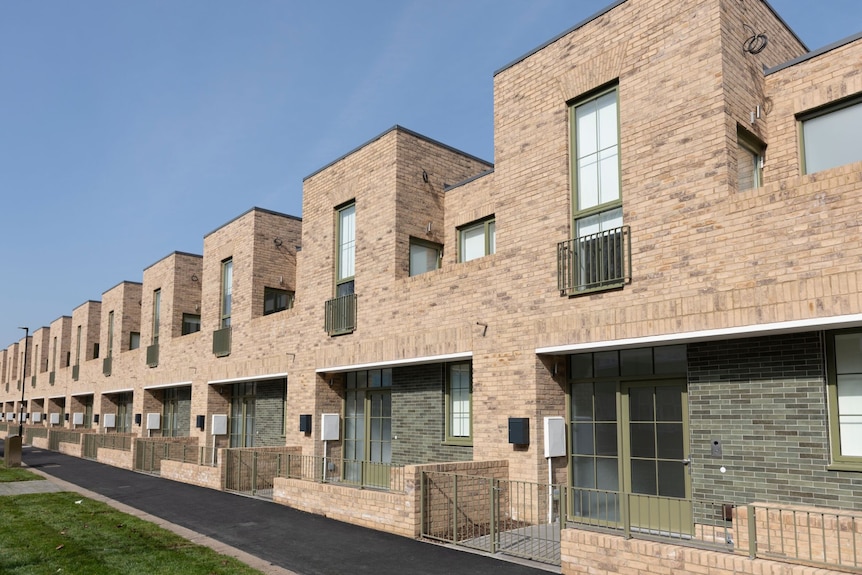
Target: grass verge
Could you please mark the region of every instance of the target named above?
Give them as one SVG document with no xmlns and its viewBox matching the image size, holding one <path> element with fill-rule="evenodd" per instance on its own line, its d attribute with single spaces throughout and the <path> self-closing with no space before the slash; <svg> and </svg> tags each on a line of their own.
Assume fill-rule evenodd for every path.
<svg viewBox="0 0 862 575">
<path fill-rule="evenodd" d="M 194 544 L 160 527 L 116 510 L 103 503 L 84 498 L 74 493 L 63 492 L 0 498 L 0 573 L 14 575 L 58 574 L 69 575 L 174 575 L 261 575 L 257 571 L 234 559 L 217 553 L 208 548 Z"/>
<path fill-rule="evenodd" d="M 0 483 L 7 482 L 38 480 L 44 480 L 44 478 L 22 468 L 6 468 L 4 459 L 0 458 Z"/>
</svg>

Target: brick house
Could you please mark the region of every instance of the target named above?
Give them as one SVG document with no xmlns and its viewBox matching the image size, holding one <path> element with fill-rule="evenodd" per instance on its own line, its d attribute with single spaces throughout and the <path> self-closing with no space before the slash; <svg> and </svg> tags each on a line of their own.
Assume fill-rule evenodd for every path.
<svg viewBox="0 0 862 575">
<path fill-rule="evenodd" d="M 631 552 L 610 535 L 591 535 L 591 527 L 703 542 L 710 514 L 718 511 L 738 546 L 753 504 L 828 509 L 843 521 L 862 508 L 862 231 L 858 214 L 862 185 L 862 149 L 852 138 L 862 127 L 862 35 L 810 52 L 763 0 L 621 0 L 494 73 L 495 155 L 494 165 L 397 125 L 304 178 L 303 219 L 254 208 L 204 237 L 203 256 L 175 253 L 145 270 L 142 285 L 127 281 L 41 331 L 50 366 L 36 375 L 36 407 L 125 416 L 123 431 L 137 437 L 183 437 L 206 449 L 259 448 L 323 459 L 325 470 L 347 484 L 386 489 L 425 464 L 472 473 L 488 468 L 509 480 L 562 486 L 562 538 L 564 572 L 580 572 L 601 547 Z M 304 481 L 285 473 L 270 486 L 284 502 L 349 520 L 412 535 L 427 534 L 417 515 L 423 487 L 407 482 L 403 499 L 371 490 L 359 504 L 351 488 Z M 222 488 L 231 470 L 162 464 L 161 473 Z M 19 341 L 3 352 L 3 412 L 14 412 Z M 104 339 L 121 301 L 120 341 L 138 332 L 142 351 Z M 96 362 L 101 325 L 101 346 L 113 350 L 110 374 Z M 323 415 L 337 414 L 337 433 L 323 440 Z M 58 348 L 73 357 L 73 374 L 52 359 Z M 800 558 L 810 564 L 844 565 L 823 553 Z M 862 527 L 853 522 L 851 549 L 862 549 Z M 131 414 L 158 414 L 159 425 L 131 421 Z M 225 416 L 226 433 L 213 434 L 214 416 Z M 84 428 L 102 434 L 113 431 L 86 418 Z M 564 449 L 546 458 L 545 444 L 561 442 Z"/>
</svg>

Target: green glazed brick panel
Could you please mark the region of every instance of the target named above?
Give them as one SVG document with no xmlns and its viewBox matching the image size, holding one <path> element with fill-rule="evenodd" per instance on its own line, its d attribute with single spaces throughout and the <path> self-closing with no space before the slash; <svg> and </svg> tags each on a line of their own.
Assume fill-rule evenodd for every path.
<svg viewBox="0 0 862 575">
<path fill-rule="evenodd" d="M 417 464 L 435 462 L 468 461 L 472 460 L 473 450 L 471 446 L 458 446 L 444 444 L 445 407 L 444 402 L 444 363 L 400 368 L 393 370 L 392 405 L 392 464 Z"/>
<path fill-rule="evenodd" d="M 691 473 L 694 499 L 712 502 L 742 504 L 754 501 L 763 501 L 858 509 L 862 504 L 862 473 L 829 471 L 830 457 L 822 338 L 819 331 L 766 337 L 697 343 L 688 346 Z M 720 441 L 721 456 L 712 455 L 713 441 Z"/>
</svg>

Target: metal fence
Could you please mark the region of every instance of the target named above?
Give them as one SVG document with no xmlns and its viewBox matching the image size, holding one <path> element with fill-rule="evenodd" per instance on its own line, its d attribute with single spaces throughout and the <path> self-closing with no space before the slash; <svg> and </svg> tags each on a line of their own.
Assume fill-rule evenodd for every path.
<svg viewBox="0 0 862 575">
<path fill-rule="evenodd" d="M 225 480 L 225 490 L 257 497 L 272 498 L 274 478 L 282 475 L 282 470 L 288 463 L 289 452 L 285 449 L 254 449 L 235 448 L 224 450 Z"/>
<path fill-rule="evenodd" d="M 167 460 L 206 466 L 214 466 L 206 446 L 200 446 L 186 438 L 169 441 L 161 440 L 156 441 L 145 439 L 135 439 L 134 470 L 157 475 L 161 473 L 161 464 L 163 460 Z"/>
<path fill-rule="evenodd" d="M 81 445 L 81 437 L 86 434 L 81 431 L 61 429 L 53 430 L 54 429 L 48 431 L 49 449 L 53 451 L 59 451 L 59 447 L 60 443 L 69 443 L 79 445 Z"/>
<path fill-rule="evenodd" d="M 48 438 L 48 429 L 44 427 L 24 427 L 24 442 L 28 444 L 32 445 L 34 438 Z"/>
<path fill-rule="evenodd" d="M 340 484 L 355 487 L 376 489 L 394 492 L 404 492 L 404 466 L 398 465 L 358 460 L 346 460 L 336 457 L 329 457 L 302 455 L 294 453 L 288 453 L 286 462 L 279 476 L 295 479 L 324 483 Z"/>
<path fill-rule="evenodd" d="M 357 313 L 357 298 L 356 294 L 349 294 L 325 301 L 325 331 L 330 335 L 336 335 L 350 333 L 356 329 Z"/>
<path fill-rule="evenodd" d="M 862 572 L 862 513 L 849 511 L 798 509 L 787 506 L 756 504 L 738 505 L 708 501 L 666 498 L 599 490 L 568 487 L 566 499 L 568 503 L 567 522 L 578 527 L 616 532 L 626 537 L 648 539 L 735 553 L 747 554 L 751 559 L 762 558 L 840 570 Z"/>
<path fill-rule="evenodd" d="M 765 505 L 748 505 L 738 511 L 736 520 L 739 525 L 739 541 L 743 549 L 747 548 L 750 558 L 769 558 L 820 567 L 849 571 L 862 572 L 862 513 L 848 511 L 796 509 Z"/>
<path fill-rule="evenodd" d="M 129 434 L 101 434 L 91 433 L 84 436 L 82 454 L 83 458 L 97 459 L 98 455 L 98 450 L 102 448 L 123 451 L 131 451 L 132 446 L 133 436 Z"/>
<path fill-rule="evenodd" d="M 428 472 L 422 474 L 421 520 L 423 537 L 459 545 L 491 553 L 501 553 L 556 565 L 560 565 L 560 509 L 565 509 L 565 491 L 561 486 L 442 472 Z"/>
</svg>

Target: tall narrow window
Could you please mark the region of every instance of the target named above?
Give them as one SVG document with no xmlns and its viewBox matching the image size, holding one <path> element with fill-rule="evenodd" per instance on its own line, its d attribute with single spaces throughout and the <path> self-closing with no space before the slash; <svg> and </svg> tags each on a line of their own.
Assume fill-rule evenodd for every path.
<svg viewBox="0 0 862 575">
<path fill-rule="evenodd" d="M 107 357 L 112 359 L 113 351 L 114 325 L 114 312 L 113 310 L 109 312 L 108 319 L 108 330 L 107 353 Z"/>
<path fill-rule="evenodd" d="M 53 344 L 51 363 L 51 372 L 56 371 L 56 365 L 57 349 L 58 341 L 57 337 L 54 337 Z"/>
<path fill-rule="evenodd" d="M 160 307 L 161 293 L 160 289 L 154 290 L 153 299 L 153 309 L 152 332 L 152 339 L 151 343 L 154 345 L 158 344 L 160 323 Z"/>
<path fill-rule="evenodd" d="M 221 327 L 224 328 L 230 327 L 231 323 L 232 301 L 232 281 L 233 271 L 232 258 L 222 261 L 221 308 Z"/>
<path fill-rule="evenodd" d="M 80 365 L 80 359 L 82 340 L 81 342 L 82 334 L 82 325 L 78 325 L 76 330 L 77 340 L 76 346 L 75 365 L 76 366 Z"/>
<path fill-rule="evenodd" d="M 355 210 L 355 202 L 337 210 L 337 251 L 336 274 L 336 297 L 354 294 L 354 289 L 356 235 Z"/>
<path fill-rule="evenodd" d="M 471 416 L 472 410 L 471 403 L 472 391 L 470 363 L 449 364 L 446 385 L 446 404 L 447 410 L 446 431 L 447 441 L 469 443 L 471 439 Z"/>
<path fill-rule="evenodd" d="M 862 332 L 858 331 L 834 332 L 828 340 L 829 346 L 828 363 L 828 395 L 832 457 L 834 463 L 855 470 L 862 470 Z"/>
<path fill-rule="evenodd" d="M 621 196 L 617 89 L 613 88 L 598 93 L 571 106 L 572 143 L 573 203 L 573 230 L 576 240 L 577 284 L 582 289 L 618 284 L 624 279 L 623 260 L 623 213 Z"/>
</svg>

